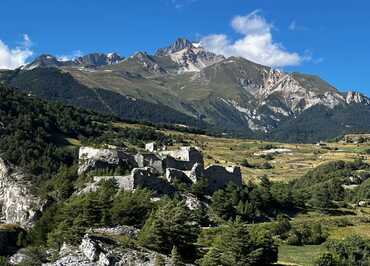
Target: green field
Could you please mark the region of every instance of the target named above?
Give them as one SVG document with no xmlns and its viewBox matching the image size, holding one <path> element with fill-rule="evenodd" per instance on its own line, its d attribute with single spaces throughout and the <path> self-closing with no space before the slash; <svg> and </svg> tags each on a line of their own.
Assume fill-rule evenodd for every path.
<svg viewBox="0 0 370 266">
<path fill-rule="evenodd" d="M 312 245 L 300 246 L 280 245 L 279 248 L 279 256 L 278 263 L 282 265 L 292 265 L 309 266 L 314 265 L 316 258 L 320 256 L 325 250 L 324 245 Z"/>
</svg>

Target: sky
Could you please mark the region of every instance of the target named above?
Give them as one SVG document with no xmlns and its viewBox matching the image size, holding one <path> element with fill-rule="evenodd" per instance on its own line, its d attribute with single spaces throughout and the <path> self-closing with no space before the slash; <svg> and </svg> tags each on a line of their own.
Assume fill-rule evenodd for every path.
<svg viewBox="0 0 370 266">
<path fill-rule="evenodd" d="M 334 1 L 312 0 L 308 1 L 276 0 L 134 0 L 0 0 L 0 68 L 15 68 L 31 60 L 38 55 L 47 53 L 66 59 L 93 52 L 117 52 L 124 56 L 129 56 L 138 51 L 146 51 L 153 54 L 157 48 L 169 46 L 177 37 L 185 37 L 195 42 L 199 42 L 209 50 L 228 56 L 240 56 L 259 63 L 272 66 L 287 71 L 295 71 L 318 75 L 341 90 L 355 90 L 370 95 L 370 0 Z"/>
</svg>

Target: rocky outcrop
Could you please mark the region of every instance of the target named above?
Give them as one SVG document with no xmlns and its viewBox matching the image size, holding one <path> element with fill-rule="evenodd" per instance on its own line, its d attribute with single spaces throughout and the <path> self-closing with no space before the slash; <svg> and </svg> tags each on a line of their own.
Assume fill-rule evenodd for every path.
<svg viewBox="0 0 370 266">
<path fill-rule="evenodd" d="M 89 230 L 88 229 L 88 233 L 92 233 L 105 235 L 116 236 L 120 236 L 124 235 L 129 237 L 130 238 L 137 238 L 138 235 L 140 230 L 134 227 L 130 226 L 121 225 L 119 226 L 113 227 L 109 227 L 93 228 Z"/>
<path fill-rule="evenodd" d="M 86 234 L 83 238 L 80 246 L 76 247 L 75 246 L 63 245 L 59 253 L 58 259 L 52 263 L 42 264 L 45 266 L 123 266 L 127 265 L 144 266 L 154 266 L 156 257 L 161 256 L 163 257 L 166 266 L 170 266 L 170 258 L 164 255 L 158 254 L 158 253 L 143 249 L 138 250 L 121 248 L 118 244 L 108 238 L 98 237 Z"/>
<path fill-rule="evenodd" d="M 27 175 L 21 170 L 16 168 L 6 161 L 0 158 L 0 195 L 1 219 L 6 223 L 19 225 L 25 228 L 30 228 L 34 223 L 45 203 L 36 195 L 32 191 L 32 186 L 31 177 Z"/>
<path fill-rule="evenodd" d="M 348 91 L 346 97 L 346 102 L 347 104 L 351 104 L 355 103 L 360 104 L 370 105 L 370 99 L 364 95 L 358 92 L 350 91 Z"/>
<path fill-rule="evenodd" d="M 90 147 L 81 147 L 79 151 L 79 165 L 78 174 L 80 175 L 85 173 L 89 171 L 103 169 L 113 169 L 119 167 L 131 169 L 137 165 L 135 161 L 134 156 L 130 154 L 125 152 L 123 149 L 115 148 L 110 149 L 106 148 L 101 149 Z"/>
<path fill-rule="evenodd" d="M 19 249 L 16 253 L 9 257 L 8 261 L 10 264 L 11 265 L 18 265 L 27 261 L 31 259 L 27 250 L 23 248 L 24 249 Z M 25 265 L 24 263 L 23 265 Z"/>
</svg>

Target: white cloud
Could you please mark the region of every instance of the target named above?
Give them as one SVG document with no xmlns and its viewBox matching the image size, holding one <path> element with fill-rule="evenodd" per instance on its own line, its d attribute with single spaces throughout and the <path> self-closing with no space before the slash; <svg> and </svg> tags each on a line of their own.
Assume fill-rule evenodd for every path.
<svg viewBox="0 0 370 266">
<path fill-rule="evenodd" d="M 260 15 L 258 10 L 257 10 L 245 16 L 237 16 L 233 18 L 231 25 L 235 31 L 243 35 L 242 37 L 236 40 L 231 40 L 226 34 L 216 34 L 207 36 L 201 39 L 202 46 L 211 51 L 220 54 L 222 54 L 227 57 L 232 56 L 238 56 L 243 57 L 254 62 L 275 67 L 280 67 L 294 65 L 298 65 L 305 60 L 300 54 L 293 52 L 289 52 L 280 44 L 273 41 L 272 34 L 273 25 L 269 23 Z"/>
<path fill-rule="evenodd" d="M 14 69 L 23 65 L 26 63 L 27 59 L 33 55 L 33 53 L 31 49 L 32 43 L 28 35 L 24 33 L 23 38 L 23 42 L 18 46 L 14 48 L 9 48 L 4 42 L 0 40 L 0 69 Z"/>
</svg>

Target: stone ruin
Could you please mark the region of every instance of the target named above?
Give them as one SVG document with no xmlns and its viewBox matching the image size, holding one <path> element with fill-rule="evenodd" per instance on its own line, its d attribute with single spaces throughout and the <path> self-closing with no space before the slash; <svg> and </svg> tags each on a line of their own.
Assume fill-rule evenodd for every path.
<svg viewBox="0 0 370 266">
<path fill-rule="evenodd" d="M 207 180 L 207 185 L 206 192 L 210 194 L 219 189 L 225 187 L 230 181 L 239 186 L 242 186 L 242 177 L 240 168 L 235 166 L 229 167 L 225 167 L 218 165 L 212 165 L 205 167 L 202 153 L 197 147 L 181 147 L 177 150 L 157 150 L 157 145 L 153 143 L 146 144 L 146 151 L 132 154 L 123 149 L 115 147 L 99 149 L 90 147 L 81 147 L 79 153 L 79 165 L 78 174 L 85 174 L 106 167 L 113 169 L 117 167 L 123 166 L 131 169 L 131 173 L 127 175 L 94 176 L 93 179 L 80 193 L 96 191 L 98 183 L 102 180 L 115 179 L 121 189 L 130 191 L 140 187 L 150 189 L 159 194 L 173 194 L 176 190 L 173 184 L 180 182 L 189 186 L 202 180 Z"/>
</svg>

